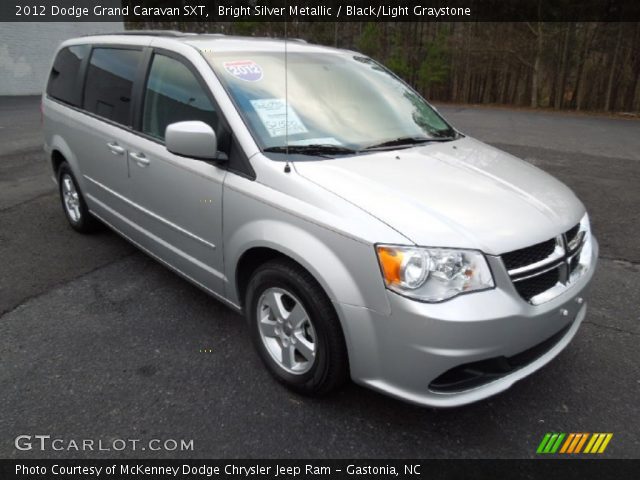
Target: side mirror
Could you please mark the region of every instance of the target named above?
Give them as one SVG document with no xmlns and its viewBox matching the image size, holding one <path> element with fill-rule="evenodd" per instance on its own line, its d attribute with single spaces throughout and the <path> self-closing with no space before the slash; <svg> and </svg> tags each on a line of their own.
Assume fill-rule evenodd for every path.
<svg viewBox="0 0 640 480">
<path fill-rule="evenodd" d="M 217 151 L 217 139 L 216 134 L 210 126 L 201 121 L 184 121 L 174 123 L 167 126 L 165 133 L 165 144 L 168 151 L 177 155 L 196 159 L 207 160 L 225 160 L 227 156 Z"/>
</svg>

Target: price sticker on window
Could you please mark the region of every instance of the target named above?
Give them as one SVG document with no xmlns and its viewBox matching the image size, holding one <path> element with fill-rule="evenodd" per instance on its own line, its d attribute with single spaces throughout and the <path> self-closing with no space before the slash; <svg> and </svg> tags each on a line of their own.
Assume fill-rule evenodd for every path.
<svg viewBox="0 0 640 480">
<path fill-rule="evenodd" d="M 291 106 L 283 99 L 273 98 L 275 99 L 265 99 L 251 100 L 251 104 L 271 137 L 277 137 L 309 132 L 306 127 Z"/>
</svg>

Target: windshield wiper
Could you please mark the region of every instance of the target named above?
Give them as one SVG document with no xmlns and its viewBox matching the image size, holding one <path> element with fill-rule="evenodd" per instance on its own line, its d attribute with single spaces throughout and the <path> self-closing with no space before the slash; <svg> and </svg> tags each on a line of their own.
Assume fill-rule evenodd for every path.
<svg viewBox="0 0 640 480">
<path fill-rule="evenodd" d="M 286 145 L 269 147 L 264 149 L 264 152 L 283 153 L 303 154 L 304 155 L 320 155 L 343 154 L 350 154 L 357 153 L 357 151 L 349 148 L 331 144 L 310 144 L 308 145 L 290 145 L 287 147 Z"/>
<path fill-rule="evenodd" d="M 436 138 L 428 137 L 400 137 L 395 139 L 379 143 L 374 144 L 366 147 L 362 150 L 373 150 L 381 148 L 400 146 L 409 146 L 422 144 L 426 143 L 437 142 L 444 142 L 451 141 L 455 139 L 454 137 L 434 137 Z"/>
</svg>

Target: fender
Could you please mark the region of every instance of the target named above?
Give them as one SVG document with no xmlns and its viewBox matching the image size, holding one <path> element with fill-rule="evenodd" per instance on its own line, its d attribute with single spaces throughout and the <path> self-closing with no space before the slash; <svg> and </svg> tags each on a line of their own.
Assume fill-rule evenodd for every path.
<svg viewBox="0 0 640 480">
<path fill-rule="evenodd" d="M 343 304 L 358 306 L 366 306 L 371 309 L 388 313 L 390 309 L 386 295 L 365 295 L 365 291 L 384 291 L 382 280 L 374 255 L 373 247 L 339 235 L 316 225 L 310 225 L 311 232 L 306 229 L 281 220 L 260 219 L 244 224 L 225 239 L 225 265 L 227 280 L 227 298 L 240 304 L 236 283 L 236 267 L 242 255 L 253 248 L 262 247 L 277 251 L 299 263 L 312 274 L 327 294 L 334 305 Z M 339 243 L 339 248 L 331 249 L 326 242 L 320 241 L 323 236 L 331 239 L 331 244 Z M 372 282 L 379 284 L 379 288 L 371 288 Z M 268 238 L 262 233 L 268 231 Z"/>
</svg>

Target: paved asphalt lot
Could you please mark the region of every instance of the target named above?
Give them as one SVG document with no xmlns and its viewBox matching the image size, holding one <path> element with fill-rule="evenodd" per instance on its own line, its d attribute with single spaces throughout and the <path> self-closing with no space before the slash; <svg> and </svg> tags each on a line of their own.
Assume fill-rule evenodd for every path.
<svg viewBox="0 0 640 480">
<path fill-rule="evenodd" d="M 40 149 L 38 98 L 0 98 L 0 453 L 3 458 L 118 456 L 113 452 L 17 452 L 12 444 L 17 434 L 46 434 L 67 439 L 194 439 L 194 451 L 182 453 L 124 452 L 125 457 L 443 457 L 531 457 L 544 432 L 614 432 L 606 457 L 640 457 L 640 306 L 640 121 L 443 105 L 441 111 L 465 132 L 522 157 L 559 177 L 574 189 L 589 208 L 602 251 L 588 317 L 573 343 L 550 365 L 505 393 L 472 406 L 449 410 L 420 409 L 353 385 L 330 397 L 318 401 L 294 395 L 273 382 L 252 349 L 243 319 L 108 231 L 91 237 L 78 235 L 66 225 Z"/>
</svg>

